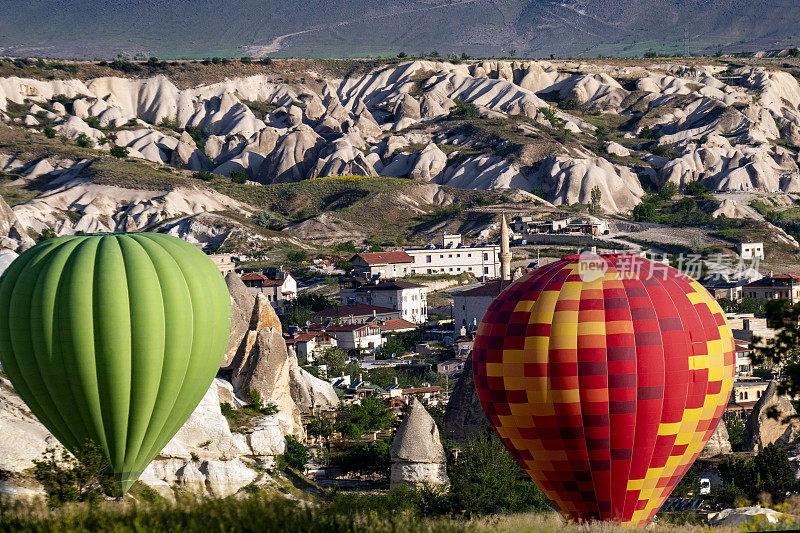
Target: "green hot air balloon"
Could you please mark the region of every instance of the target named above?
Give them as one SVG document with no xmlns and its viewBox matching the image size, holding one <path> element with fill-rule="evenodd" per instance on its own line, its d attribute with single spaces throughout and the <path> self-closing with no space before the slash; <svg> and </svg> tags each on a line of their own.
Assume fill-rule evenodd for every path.
<svg viewBox="0 0 800 533">
<path fill-rule="evenodd" d="M 193 412 L 214 379 L 227 345 L 230 323 L 230 297 L 225 283 L 215 264 L 193 245 L 174 237 L 152 233 L 65 236 L 45 241 L 22 253 L 0 277 L 0 362 L 16 390 L 37 417 L 67 449 L 74 451 L 90 440 L 103 448 L 124 494 Z"/>
</svg>

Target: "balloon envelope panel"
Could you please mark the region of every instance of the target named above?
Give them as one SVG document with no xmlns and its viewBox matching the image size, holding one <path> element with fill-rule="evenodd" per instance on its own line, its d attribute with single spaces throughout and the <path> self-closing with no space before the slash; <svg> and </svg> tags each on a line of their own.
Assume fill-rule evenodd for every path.
<svg viewBox="0 0 800 533">
<path fill-rule="evenodd" d="M 600 519 L 641 525 L 652 518 L 702 450 L 715 429 L 731 394 L 735 367 L 735 352 L 732 334 L 719 304 L 701 285 L 672 268 L 630 255 L 601 256 L 571 256 L 542 268 L 506 289 L 491 305 L 479 327 L 474 345 L 473 372 L 481 404 L 500 438 L 530 476 L 564 515 L 577 520 Z"/>
<path fill-rule="evenodd" d="M 0 277 L 0 360 L 14 387 L 33 412 L 67 449 L 75 450 L 90 440 L 103 448 L 122 490 L 126 491 L 184 423 L 204 395 L 217 372 L 227 344 L 230 324 L 230 298 L 222 275 L 206 254 L 183 240 L 160 234 L 141 233 L 59 237 L 42 242 L 18 257 Z"/>
</svg>

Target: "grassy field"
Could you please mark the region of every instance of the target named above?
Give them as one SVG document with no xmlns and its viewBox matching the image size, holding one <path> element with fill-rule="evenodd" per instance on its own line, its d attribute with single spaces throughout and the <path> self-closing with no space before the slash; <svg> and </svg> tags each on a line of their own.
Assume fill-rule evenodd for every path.
<svg viewBox="0 0 800 533">
<path fill-rule="evenodd" d="M 380 533 L 456 533 L 465 532 L 488 533 L 557 533 L 601 532 L 605 533 L 666 532 L 695 532 L 708 531 L 707 526 L 683 522 L 680 516 L 674 524 L 659 518 L 646 528 L 621 527 L 606 523 L 565 523 L 557 513 L 497 515 L 475 519 L 449 518 L 428 518 L 412 513 L 383 509 L 363 510 L 348 497 L 335 497 L 332 502 L 297 501 L 259 492 L 243 498 L 206 499 L 200 500 L 185 498 L 174 504 L 160 500 L 147 502 L 139 501 L 106 502 L 95 506 L 75 504 L 54 511 L 37 504 L 17 504 L 0 507 L 0 531 L 17 532 L 159 532 L 163 531 L 202 532 L 216 531 L 235 532 L 263 532 L 344 533 L 365 531 Z M 730 533 L 743 530 L 739 528 L 714 528 L 719 533 Z M 778 525 L 773 529 L 790 529 L 788 525 Z"/>
</svg>

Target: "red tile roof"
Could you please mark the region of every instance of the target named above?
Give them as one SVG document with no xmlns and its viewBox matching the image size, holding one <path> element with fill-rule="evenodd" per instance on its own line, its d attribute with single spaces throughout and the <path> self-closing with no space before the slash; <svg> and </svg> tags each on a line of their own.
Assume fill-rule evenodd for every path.
<svg viewBox="0 0 800 533">
<path fill-rule="evenodd" d="M 255 272 L 247 273 L 241 276 L 242 281 L 262 281 L 270 279 L 262 274 Z"/>
<path fill-rule="evenodd" d="M 391 319 L 383 322 L 380 326 L 382 331 L 392 331 L 410 329 L 416 329 L 417 325 L 411 322 L 404 319 Z"/>
<path fill-rule="evenodd" d="M 277 287 L 282 286 L 285 280 L 275 280 L 268 277 L 260 273 L 254 272 L 252 273 L 248 273 L 241 276 L 242 282 L 259 282 L 261 286 L 272 287 Z"/>
<path fill-rule="evenodd" d="M 369 265 L 400 263 L 411 263 L 414 261 L 412 257 L 404 251 L 392 251 L 388 252 L 368 252 L 356 254 L 354 257 L 359 257 L 365 261 Z"/>
</svg>

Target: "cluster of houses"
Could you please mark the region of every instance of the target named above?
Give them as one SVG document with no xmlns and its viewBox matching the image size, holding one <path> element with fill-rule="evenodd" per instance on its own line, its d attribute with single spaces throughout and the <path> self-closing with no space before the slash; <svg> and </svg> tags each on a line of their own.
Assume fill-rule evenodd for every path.
<svg viewBox="0 0 800 533">
<path fill-rule="evenodd" d="M 421 375 L 433 371 L 446 378 L 455 380 L 465 368 L 477 327 L 492 301 L 511 283 L 509 243 L 510 227 L 517 234 L 571 234 L 602 235 L 608 233 L 608 224 L 602 221 L 566 219 L 543 221 L 523 216 L 514 219 L 509 227 L 504 217 L 500 244 L 464 244 L 461 235 L 444 234 L 441 242 L 424 247 L 382 252 L 360 252 L 351 257 L 352 272 L 339 279 L 339 304 L 314 313 L 311 323 L 290 327 L 285 334 L 286 345 L 305 363 L 313 365 L 328 348 L 340 348 L 365 371 L 389 366 L 397 371 Z M 406 353 L 379 354 L 390 336 L 415 331 L 428 324 L 428 286 L 418 282 L 425 275 L 448 274 L 456 275 L 467 272 L 483 281 L 453 294 L 452 329 L 424 330 L 431 338 L 452 348 L 455 356 L 433 363 L 428 362 L 437 351 L 427 342 Z M 765 320 L 749 315 L 729 315 L 736 346 L 736 380 L 726 415 L 745 418 L 768 386 L 768 380 L 753 375 L 753 366 L 750 360 L 750 341 L 754 335 L 769 339 L 775 333 L 766 327 Z M 752 269 L 739 276 L 712 276 L 703 283 L 715 297 L 736 301 L 749 298 L 762 302 L 782 297 L 793 303 L 800 301 L 800 274 L 770 274 L 763 277 Z M 447 401 L 447 391 L 440 386 L 404 387 L 397 385 L 382 388 L 359 377 L 329 376 L 345 401 L 358 401 L 367 395 L 380 398 L 395 407 L 415 396 L 437 403 Z M 263 293 L 279 314 L 288 312 L 297 296 L 297 282 L 282 268 L 269 268 L 261 271 L 242 273 L 242 280 L 251 291 Z M 764 258 L 764 243 L 740 243 L 737 250 L 742 261 L 757 261 Z M 223 273 L 233 271 L 235 265 L 230 255 L 211 256 Z"/>
<path fill-rule="evenodd" d="M 566 218 L 551 220 L 542 220 L 536 219 L 532 216 L 519 216 L 512 219 L 510 225 L 513 232 L 519 236 L 544 234 L 551 235 L 589 235 L 593 236 L 606 235 L 610 233 L 610 229 L 607 222 L 599 219 L 580 219 Z"/>
</svg>

